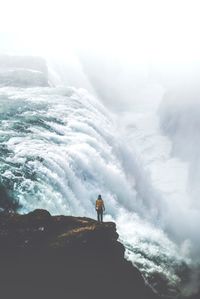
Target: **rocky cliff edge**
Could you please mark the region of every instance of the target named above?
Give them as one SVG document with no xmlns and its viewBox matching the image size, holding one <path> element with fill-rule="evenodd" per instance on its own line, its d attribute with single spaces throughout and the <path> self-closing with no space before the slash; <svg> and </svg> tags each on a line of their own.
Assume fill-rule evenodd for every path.
<svg viewBox="0 0 200 299">
<path fill-rule="evenodd" d="M 118 240 L 115 223 L 107 222 L 102 224 L 88 218 L 65 216 L 51 216 L 50 213 L 44 210 L 36 210 L 26 215 L 10 214 L 0 213 L 0 287 L 3 298 L 23 298 L 48 299 L 52 298 L 87 299 L 116 299 L 120 298 L 129 299 L 154 299 L 158 298 L 145 283 L 141 274 L 131 263 L 124 259 L 124 247 Z"/>
</svg>

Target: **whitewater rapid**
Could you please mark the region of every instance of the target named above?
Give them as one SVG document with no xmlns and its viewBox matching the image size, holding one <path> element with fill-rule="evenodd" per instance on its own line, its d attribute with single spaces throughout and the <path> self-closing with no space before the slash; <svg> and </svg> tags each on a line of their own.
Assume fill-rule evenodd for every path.
<svg viewBox="0 0 200 299">
<path fill-rule="evenodd" d="M 21 214 L 36 208 L 43 208 L 48 210 L 53 214 L 61 214 L 83 216 L 96 218 L 94 204 L 98 194 L 102 194 L 106 207 L 105 221 L 116 221 L 120 239 L 126 247 L 126 255 L 142 272 L 152 286 L 164 293 L 175 294 L 190 280 L 190 267 L 192 262 L 187 245 L 187 240 L 183 242 L 175 242 L 167 230 L 163 216 L 167 205 L 160 203 L 163 199 L 161 190 L 155 188 L 147 164 L 156 158 L 152 154 L 144 155 L 144 161 L 139 153 L 148 151 L 149 145 L 145 149 L 145 141 L 147 136 L 142 136 L 136 125 L 134 131 L 131 121 L 131 133 L 127 137 L 120 125 L 96 98 L 83 89 L 67 88 L 24 88 L 1 87 L 0 92 L 0 138 L 1 142 L 0 175 L 1 184 L 12 193 L 13 199 L 19 202 Z M 161 137 L 164 148 L 167 148 L 167 141 Z M 133 147 L 136 140 L 137 146 Z"/>
</svg>

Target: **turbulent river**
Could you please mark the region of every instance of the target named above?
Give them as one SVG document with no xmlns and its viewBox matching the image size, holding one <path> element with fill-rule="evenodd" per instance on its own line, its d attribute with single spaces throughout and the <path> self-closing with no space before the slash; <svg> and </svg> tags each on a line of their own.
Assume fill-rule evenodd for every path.
<svg viewBox="0 0 200 299">
<path fill-rule="evenodd" d="M 14 87 L 1 87 L 0 92 L 0 176 L 1 187 L 7 190 L 11 200 L 19 203 L 19 211 L 23 213 L 38 208 L 48 209 L 53 214 L 60 214 L 84 216 L 96 218 L 94 206 L 97 195 L 101 194 L 104 199 L 106 208 L 105 221 L 116 221 L 120 239 L 126 247 L 126 257 L 132 261 L 142 272 L 150 284 L 162 293 L 173 295 L 190 289 L 192 261 L 187 249 L 187 243 L 175 242 L 175 238 L 170 238 L 170 229 L 167 231 L 163 217 L 166 206 L 161 204 L 162 198 L 161 194 L 153 185 L 147 170 L 141 161 L 141 156 L 131 146 L 136 140 L 139 147 L 141 140 L 135 127 L 128 127 L 132 132 L 128 140 L 118 126 L 117 122 L 103 105 L 93 96 L 83 89 L 51 87 L 20 88 Z M 151 159 L 155 158 L 151 154 Z"/>
</svg>

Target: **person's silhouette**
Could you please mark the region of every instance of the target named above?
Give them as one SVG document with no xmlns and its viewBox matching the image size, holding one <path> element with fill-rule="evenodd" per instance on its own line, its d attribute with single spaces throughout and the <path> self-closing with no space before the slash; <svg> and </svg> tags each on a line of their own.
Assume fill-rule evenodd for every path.
<svg viewBox="0 0 200 299">
<path fill-rule="evenodd" d="M 97 217 L 98 222 L 103 222 L 103 213 L 105 210 L 104 202 L 101 197 L 101 195 L 99 195 L 96 201 L 96 205 Z"/>
</svg>

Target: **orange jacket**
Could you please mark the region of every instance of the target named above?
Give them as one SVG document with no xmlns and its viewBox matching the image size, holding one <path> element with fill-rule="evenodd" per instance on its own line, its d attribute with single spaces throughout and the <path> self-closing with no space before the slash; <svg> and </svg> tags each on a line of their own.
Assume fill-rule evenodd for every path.
<svg viewBox="0 0 200 299">
<path fill-rule="evenodd" d="M 97 199 L 96 202 L 96 210 L 100 210 L 101 209 L 105 210 L 104 201 L 101 199 Z"/>
</svg>

